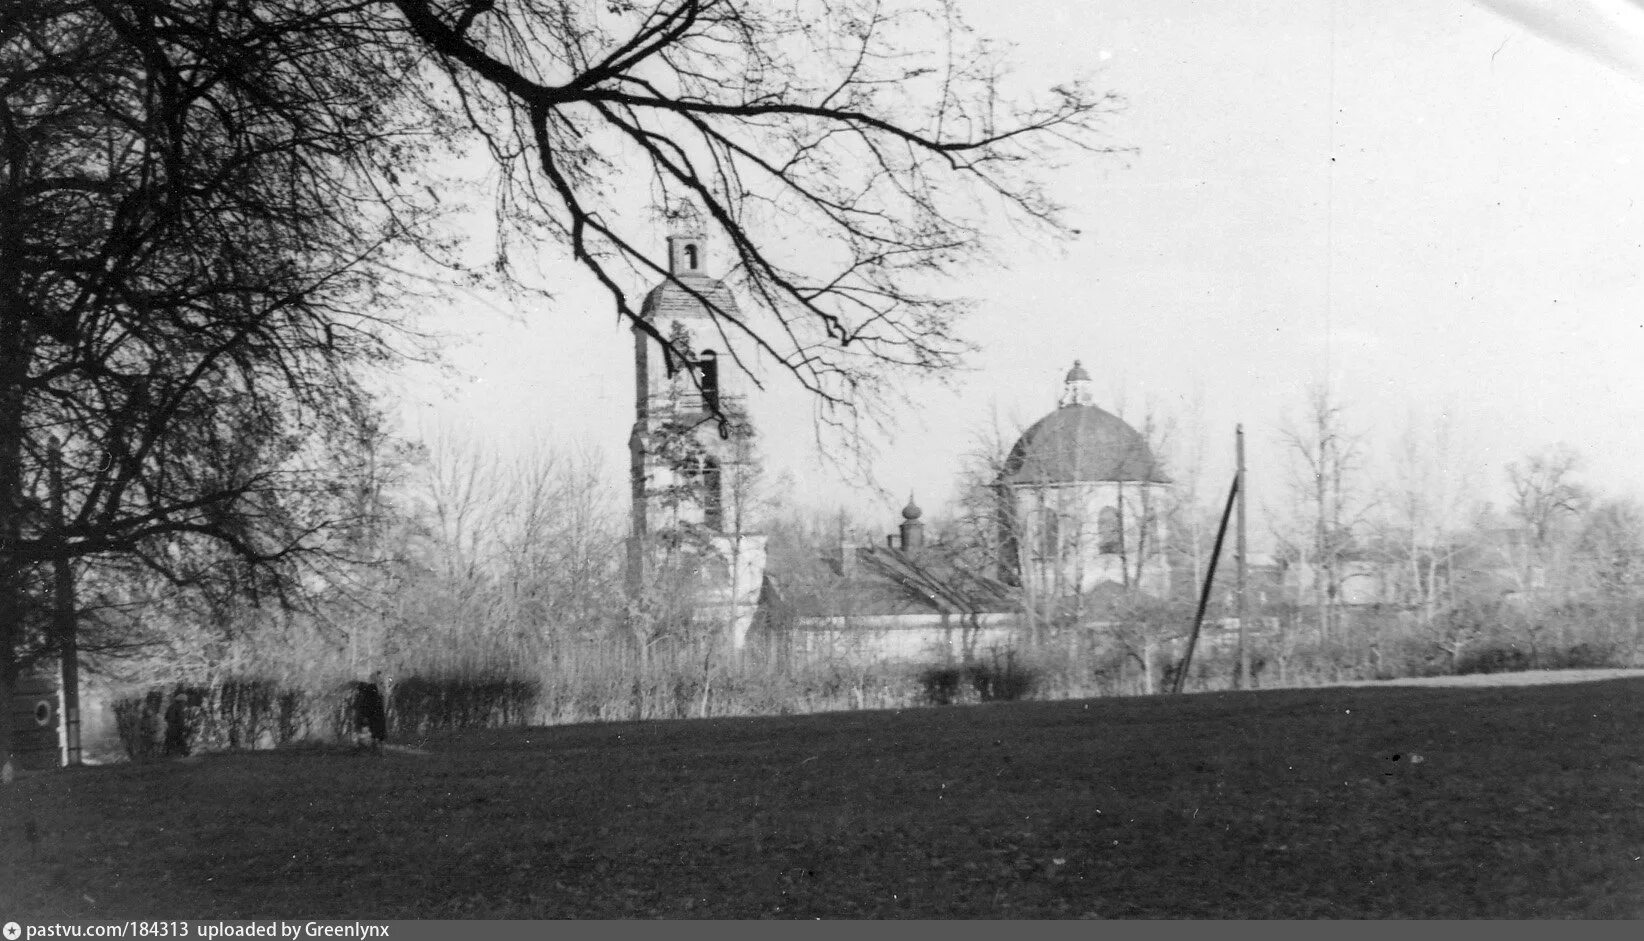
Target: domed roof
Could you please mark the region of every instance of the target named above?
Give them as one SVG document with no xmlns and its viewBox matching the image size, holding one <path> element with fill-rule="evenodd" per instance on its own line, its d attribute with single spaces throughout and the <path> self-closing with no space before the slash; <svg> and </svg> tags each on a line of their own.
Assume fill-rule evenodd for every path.
<svg viewBox="0 0 1644 941">
<path fill-rule="evenodd" d="M 1086 381 L 1090 381 L 1091 377 L 1082 365 L 1081 361 L 1075 360 L 1073 365 L 1069 372 L 1065 378 L 1065 382 Z"/>
<path fill-rule="evenodd" d="M 1017 485 L 1111 481 L 1138 481 L 1169 483 L 1140 433 L 1116 416 L 1096 406 L 1073 404 L 1058 408 L 1029 428 L 1013 447 L 998 481 L 1002 484 Z"/>
<path fill-rule="evenodd" d="M 686 316 L 703 316 L 709 313 L 698 296 L 704 298 L 720 311 L 733 315 L 739 311 L 732 291 L 720 281 L 703 275 L 686 273 L 675 276 L 677 280 L 670 279 L 659 284 L 646 295 L 640 310 L 641 318 L 653 321 L 662 318 Z"/>
</svg>

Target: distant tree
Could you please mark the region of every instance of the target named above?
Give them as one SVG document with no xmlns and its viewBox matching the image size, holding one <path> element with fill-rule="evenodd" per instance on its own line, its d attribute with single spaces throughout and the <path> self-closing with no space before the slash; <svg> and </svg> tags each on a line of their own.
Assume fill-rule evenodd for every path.
<svg viewBox="0 0 1644 941">
<path fill-rule="evenodd" d="M 1360 491 L 1364 460 L 1364 436 L 1346 425 L 1345 409 L 1326 383 L 1309 385 L 1305 409 L 1299 420 L 1288 421 L 1280 428 L 1280 441 L 1290 459 L 1291 521 L 1279 535 L 1282 549 L 1311 576 L 1307 588 L 1317 612 L 1317 622 L 1322 640 L 1338 635 L 1339 607 L 1345 564 L 1366 518 L 1368 502 Z"/>
<path fill-rule="evenodd" d="M 1624 643 L 1629 651 L 1629 663 L 1637 664 L 1644 638 L 1640 615 L 1644 613 L 1644 506 L 1632 499 L 1613 499 L 1596 503 L 1584 521 L 1578 551 L 1584 563 L 1586 589 L 1605 609 L 1605 616 L 1616 629 L 1624 631 Z"/>
<path fill-rule="evenodd" d="M 1579 539 L 1579 551 L 1586 564 L 1586 580 L 1589 588 L 1601 597 L 1625 600 L 1636 600 L 1644 586 L 1644 506 L 1634 499 L 1611 499 L 1596 502 L 1584 518 Z"/>
<path fill-rule="evenodd" d="M 1207 445 L 1203 429 L 1203 401 L 1196 397 L 1192 403 L 1184 425 L 1185 432 L 1171 436 L 1170 461 L 1172 484 L 1166 496 L 1161 514 L 1163 546 L 1172 559 L 1172 596 L 1192 598 L 1203 581 L 1221 509 L 1210 505 L 1206 499 L 1205 472 Z"/>
<path fill-rule="evenodd" d="M 952 511 L 935 518 L 929 537 L 933 543 L 939 544 L 953 564 L 975 574 L 1014 583 L 1018 581 L 1016 554 L 1022 534 L 1007 495 L 1001 490 L 1000 483 L 1013 445 L 1023 431 L 1019 424 L 1005 422 L 995 409 L 986 424 L 979 424 L 970 431 L 970 446 L 961 456 L 957 476 L 957 495 Z"/>
<path fill-rule="evenodd" d="M 1519 532 L 1514 547 L 1521 590 L 1539 592 L 1563 588 L 1561 564 L 1566 558 L 1574 527 L 1592 502 L 1593 493 L 1574 479 L 1582 464 L 1580 454 L 1565 446 L 1557 446 L 1525 457 L 1507 466 L 1506 473 L 1512 492 L 1511 515 L 1518 524 Z"/>
<path fill-rule="evenodd" d="M 1380 502 L 1382 510 L 1379 541 L 1390 569 L 1397 572 L 1397 600 L 1415 606 L 1421 625 L 1430 625 L 1445 599 L 1453 599 L 1457 579 L 1455 568 L 1467 546 L 1463 523 L 1473 479 L 1452 423 L 1447 414 L 1428 426 L 1411 414 L 1394 453 L 1392 480 Z"/>
</svg>

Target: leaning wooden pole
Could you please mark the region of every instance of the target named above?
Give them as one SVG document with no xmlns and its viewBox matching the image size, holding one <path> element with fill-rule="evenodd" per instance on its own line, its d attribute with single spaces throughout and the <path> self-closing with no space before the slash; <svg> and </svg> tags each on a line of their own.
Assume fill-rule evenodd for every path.
<svg viewBox="0 0 1644 941">
<path fill-rule="evenodd" d="M 1240 488 L 1240 480 L 1236 474 L 1219 527 L 1200 597 L 1187 649 L 1176 673 L 1172 693 L 1181 693 L 1201 629 L 1203 619 L 1211 593 L 1217 564 L 1230 520 Z"/>
<path fill-rule="evenodd" d="M 1246 625 L 1248 621 L 1247 580 L 1247 544 L 1246 515 L 1247 493 L 1244 435 L 1241 424 L 1236 426 L 1236 485 L 1238 490 L 1237 507 L 1235 556 L 1236 560 L 1236 591 L 1238 626 L 1238 637 L 1236 687 L 1242 689 L 1248 687 L 1250 680 Z"/>
</svg>

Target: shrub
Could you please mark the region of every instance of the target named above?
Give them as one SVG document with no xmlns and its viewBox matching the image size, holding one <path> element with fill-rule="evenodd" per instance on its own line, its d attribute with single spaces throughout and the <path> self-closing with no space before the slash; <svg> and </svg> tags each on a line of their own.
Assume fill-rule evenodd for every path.
<svg viewBox="0 0 1644 941">
<path fill-rule="evenodd" d="M 1624 666 L 1627 658 L 1624 652 L 1609 644 L 1580 642 L 1561 650 L 1557 649 L 1546 651 L 1540 668 L 1551 669 L 1591 669 Z"/>
<path fill-rule="evenodd" d="M 128 757 L 134 761 L 146 761 L 159 755 L 161 748 L 161 723 L 165 702 L 164 691 L 152 690 L 145 693 L 123 697 L 114 701 L 112 705 L 118 734 Z"/>
<path fill-rule="evenodd" d="M 958 699 L 962 682 L 965 676 L 965 669 L 955 665 L 940 665 L 925 668 L 918 673 L 917 678 L 924 701 L 932 705 L 950 705 Z"/>
<path fill-rule="evenodd" d="M 1031 695 L 1037 684 L 1037 672 L 1018 660 L 1014 650 L 1006 649 L 1002 661 L 998 649 L 992 652 L 991 663 L 973 663 L 967 669 L 971 684 L 982 702 L 1023 700 Z"/>
<path fill-rule="evenodd" d="M 469 675 L 412 676 L 393 684 L 387 698 L 390 723 L 397 730 L 412 734 L 435 730 L 523 725 L 532 717 L 539 689 L 538 683 L 498 674 L 477 673 Z"/>
<path fill-rule="evenodd" d="M 1528 655 L 1514 646 L 1491 645 L 1473 649 L 1466 652 L 1456 661 L 1456 675 L 1483 674 L 1526 671 L 1532 668 L 1532 661 Z"/>
<path fill-rule="evenodd" d="M 1014 650 L 995 650 L 988 661 L 973 661 L 963 665 L 945 664 L 924 667 L 915 676 L 923 703 L 940 706 L 964 701 L 999 702 L 1024 699 L 1031 695 L 1038 686 L 1038 672 L 1017 658 Z"/>
</svg>

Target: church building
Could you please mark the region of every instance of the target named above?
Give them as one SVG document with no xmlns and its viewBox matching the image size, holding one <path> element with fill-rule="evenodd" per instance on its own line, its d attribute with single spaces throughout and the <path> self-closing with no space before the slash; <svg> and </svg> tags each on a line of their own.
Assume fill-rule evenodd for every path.
<svg viewBox="0 0 1644 941">
<path fill-rule="evenodd" d="M 1092 402 L 1090 374 L 1077 360 L 1067 374 L 1058 407 L 1020 436 L 995 482 L 1002 551 L 995 572 L 965 572 L 925 547 L 920 509 L 910 499 L 896 538 L 883 545 L 839 545 L 821 576 L 766 571 L 766 537 L 745 531 L 743 516 L 751 434 L 736 370 L 719 366 L 724 319 L 739 317 L 736 297 L 724 282 L 709 275 L 707 241 L 700 233 L 669 237 L 669 277 L 646 295 L 635 327 L 635 418 L 630 439 L 631 520 L 627 572 L 630 598 L 645 604 L 685 603 L 695 617 L 728 624 L 733 647 L 742 648 L 757 617 L 763 631 L 812 632 L 808 647 L 826 637 L 885 635 L 862 649 L 903 652 L 1004 641 L 1022 615 L 1076 622 L 1096 615 L 1104 597 L 1165 594 L 1170 584 L 1161 523 L 1167 480 L 1141 433 Z"/>
<path fill-rule="evenodd" d="M 739 316 L 735 296 L 723 282 L 708 275 L 707 239 L 699 234 L 678 234 L 668 238 L 669 277 L 647 293 L 639 314 L 645 326 L 635 324 L 635 419 L 629 441 L 631 512 L 627 557 L 627 583 L 630 599 L 660 599 L 688 589 L 701 616 L 728 621 L 734 644 L 740 647 L 753 616 L 765 568 L 765 536 L 743 531 L 751 429 L 734 369 L 721 370 L 716 346 L 724 345 L 721 319 Z"/>
<path fill-rule="evenodd" d="M 1021 588 L 1024 603 L 1044 610 L 1074 602 L 1074 612 L 1084 609 L 1081 601 L 1134 592 L 1161 597 L 1169 588 L 1169 570 L 1161 523 L 1168 480 L 1143 436 L 1123 420 L 1093 404 L 1090 373 L 1077 360 L 1066 376 L 1058 408 L 1028 428 L 1011 450 L 995 485 L 1000 508 L 1001 578 Z"/>
</svg>

